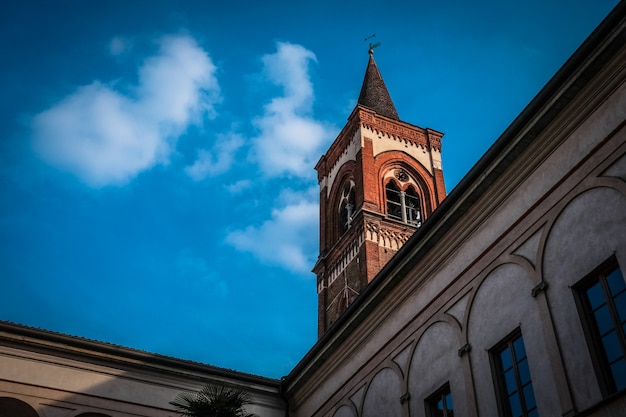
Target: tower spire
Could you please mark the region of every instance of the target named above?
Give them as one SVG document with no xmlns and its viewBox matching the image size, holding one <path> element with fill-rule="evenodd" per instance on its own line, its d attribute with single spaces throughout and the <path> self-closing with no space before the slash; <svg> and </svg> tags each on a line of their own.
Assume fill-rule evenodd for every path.
<svg viewBox="0 0 626 417">
<path fill-rule="evenodd" d="M 386 86 L 379 71 L 373 56 L 373 50 L 376 45 L 370 44 L 369 55 L 369 59 L 360 94 L 358 99 L 357 104 L 368 108 L 383 116 L 399 121 L 399 117 Z"/>
</svg>

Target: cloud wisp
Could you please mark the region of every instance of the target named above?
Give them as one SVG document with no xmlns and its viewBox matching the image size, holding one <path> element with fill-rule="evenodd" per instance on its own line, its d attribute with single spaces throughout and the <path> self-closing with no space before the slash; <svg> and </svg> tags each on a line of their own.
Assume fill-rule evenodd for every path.
<svg viewBox="0 0 626 417">
<path fill-rule="evenodd" d="M 233 132 L 228 134 L 219 134 L 211 151 L 203 149 L 199 150 L 197 160 L 191 165 L 186 167 L 185 171 L 189 177 L 196 181 L 201 181 L 208 177 L 211 177 L 228 171 L 233 163 L 236 151 L 244 144 L 244 138 L 239 134 Z"/>
<path fill-rule="evenodd" d="M 309 70 L 310 64 L 316 61 L 315 54 L 300 45 L 278 42 L 276 52 L 262 57 L 265 79 L 282 89 L 282 95 L 273 98 L 264 106 L 262 114 L 252 121 L 259 134 L 251 139 L 253 157 L 265 179 L 274 180 L 287 176 L 303 179 L 305 183 L 314 183 L 314 167 L 323 145 L 332 133 L 328 124 L 313 118 L 314 92 Z M 319 208 L 317 200 L 317 187 L 302 191 L 283 190 L 269 218 L 261 224 L 230 232 L 226 238 L 226 242 L 240 251 L 250 253 L 263 263 L 275 265 L 300 275 L 309 274 L 314 263 L 317 250 L 316 240 L 311 238 L 317 235 Z"/>
<path fill-rule="evenodd" d="M 260 133 L 253 140 L 254 156 L 263 173 L 270 177 L 285 175 L 292 175 L 300 177 L 312 176 L 312 169 L 320 153 L 320 147 L 330 135 L 330 129 L 323 123 L 311 117 L 314 94 L 309 72 L 310 63 L 316 61 L 315 54 L 300 45 L 278 42 L 276 53 L 265 55 L 262 60 L 264 65 L 264 73 L 270 82 L 282 88 L 282 95 L 274 98 L 264 106 L 263 114 L 254 120 L 254 125 Z"/>
<path fill-rule="evenodd" d="M 49 109 L 35 116 L 33 123 L 34 147 L 42 159 L 55 166 L 73 173 L 90 186 L 123 185 L 135 176 L 159 163 L 167 163 L 177 139 L 191 124 L 200 122 L 204 116 L 215 117 L 215 107 L 221 100 L 220 89 L 215 75 L 216 67 L 205 51 L 190 36 L 168 36 L 161 39 L 158 54 L 147 59 L 139 70 L 138 84 L 130 94 L 123 93 L 110 86 L 97 81 L 82 87 Z"/>
<path fill-rule="evenodd" d="M 250 226 L 242 230 L 233 231 L 227 235 L 226 242 L 242 252 L 248 252 L 263 262 L 279 266 L 295 273 L 302 274 L 309 274 L 314 262 L 317 248 L 315 239 L 310 238 L 317 234 L 319 206 L 313 197 L 315 193 L 310 190 L 306 192 L 291 192 L 283 194 L 283 200 L 287 200 L 282 206 L 273 210 L 271 217 L 258 227 Z M 285 199 L 286 194 L 289 198 Z"/>
</svg>

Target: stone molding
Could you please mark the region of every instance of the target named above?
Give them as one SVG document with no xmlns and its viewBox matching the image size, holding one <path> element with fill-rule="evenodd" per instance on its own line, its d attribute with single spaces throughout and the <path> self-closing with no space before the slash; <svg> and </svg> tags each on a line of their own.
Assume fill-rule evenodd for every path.
<svg viewBox="0 0 626 417">
<path fill-rule="evenodd" d="M 410 126 L 398 121 L 386 120 L 368 112 L 361 110 L 359 116 L 362 127 L 371 130 L 377 134 L 382 133 L 394 139 L 407 142 L 415 146 L 420 146 L 429 149 L 434 149 L 441 152 L 441 142 L 442 134 L 429 129 L 427 130 L 414 126 Z"/>
<path fill-rule="evenodd" d="M 394 250 L 400 249 L 404 244 L 413 234 L 416 230 L 412 229 L 405 231 L 401 231 L 394 228 L 384 227 L 380 223 L 366 220 L 366 228 L 365 239 L 376 243 L 382 247 Z"/>
</svg>

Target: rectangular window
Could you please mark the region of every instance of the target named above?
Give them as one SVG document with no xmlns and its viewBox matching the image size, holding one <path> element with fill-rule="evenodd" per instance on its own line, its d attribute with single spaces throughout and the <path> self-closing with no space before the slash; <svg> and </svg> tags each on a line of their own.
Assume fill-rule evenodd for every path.
<svg viewBox="0 0 626 417">
<path fill-rule="evenodd" d="M 438 390 L 425 401 L 427 414 L 428 417 L 454 417 L 452 398 L 449 385 L 447 384 Z"/>
<path fill-rule="evenodd" d="M 626 285 L 624 278 L 615 258 L 612 258 L 594 272 L 580 284 L 576 287 L 579 297 L 583 321 L 599 381 L 603 394 L 607 396 L 626 388 Z"/>
<path fill-rule="evenodd" d="M 509 417 L 534 417 L 538 415 L 529 369 L 528 361 L 521 333 L 518 329 L 495 347 L 491 350 L 496 387 L 498 395 L 500 414 Z"/>
</svg>

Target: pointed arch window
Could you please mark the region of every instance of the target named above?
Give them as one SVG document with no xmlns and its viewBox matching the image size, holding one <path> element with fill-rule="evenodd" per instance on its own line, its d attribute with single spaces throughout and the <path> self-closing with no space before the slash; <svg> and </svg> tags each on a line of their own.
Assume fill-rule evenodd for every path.
<svg viewBox="0 0 626 417">
<path fill-rule="evenodd" d="M 422 218 L 420 199 L 419 195 L 413 185 L 409 185 L 405 191 L 402 191 L 398 185 L 394 180 L 390 180 L 385 187 L 385 191 L 387 214 L 389 218 L 395 219 L 417 227 L 421 226 Z"/>
<path fill-rule="evenodd" d="M 400 189 L 394 180 L 390 180 L 386 186 L 387 215 L 391 218 L 399 220 L 402 220 L 402 197 Z"/>
<path fill-rule="evenodd" d="M 411 184 L 407 189 L 405 193 L 405 202 L 406 222 L 415 226 L 419 227 L 421 226 L 422 218 L 420 204 L 420 200 L 419 196 L 414 187 Z"/>
<path fill-rule="evenodd" d="M 355 212 L 355 199 L 354 182 L 348 181 L 343 187 L 339 207 L 339 234 L 341 235 L 349 229 L 354 218 Z"/>
</svg>

